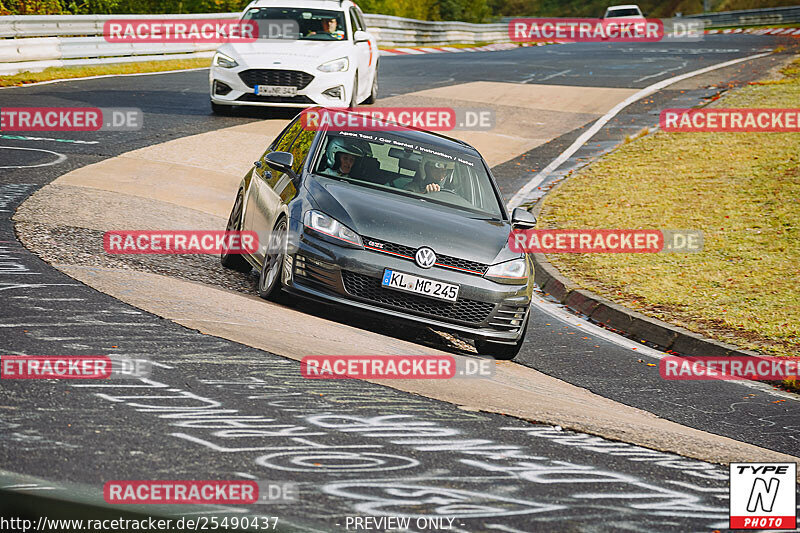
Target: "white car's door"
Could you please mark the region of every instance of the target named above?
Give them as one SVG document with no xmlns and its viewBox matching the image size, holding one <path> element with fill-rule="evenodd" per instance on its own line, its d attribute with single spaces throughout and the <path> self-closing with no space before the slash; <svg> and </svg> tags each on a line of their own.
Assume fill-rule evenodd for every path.
<svg viewBox="0 0 800 533">
<path fill-rule="evenodd" d="M 353 56 L 356 64 L 359 77 L 358 98 L 358 104 L 369 96 L 372 86 L 374 66 L 377 60 L 378 52 L 376 40 L 371 35 L 367 34 L 368 40 L 360 39 L 366 32 L 366 28 L 364 24 L 363 18 L 356 7 L 349 8 L 349 16 L 354 46 L 354 51 Z M 365 32 L 358 34 L 358 40 L 355 32 Z"/>
</svg>

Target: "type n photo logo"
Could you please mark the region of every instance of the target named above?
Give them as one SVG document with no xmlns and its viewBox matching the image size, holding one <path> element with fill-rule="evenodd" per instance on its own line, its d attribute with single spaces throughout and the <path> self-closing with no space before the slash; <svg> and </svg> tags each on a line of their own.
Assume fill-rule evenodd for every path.
<svg viewBox="0 0 800 533">
<path fill-rule="evenodd" d="M 730 529 L 750 529 L 771 530 L 796 529 L 797 464 L 793 463 L 730 463 Z"/>
</svg>

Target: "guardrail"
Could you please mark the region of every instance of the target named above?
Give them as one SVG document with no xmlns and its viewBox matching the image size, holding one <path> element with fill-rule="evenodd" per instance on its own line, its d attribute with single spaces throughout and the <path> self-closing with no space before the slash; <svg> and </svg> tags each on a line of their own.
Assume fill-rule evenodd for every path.
<svg viewBox="0 0 800 533">
<path fill-rule="evenodd" d="M 796 6 L 732 11 L 687 16 L 684 18 L 691 18 L 704 21 L 706 27 L 728 27 L 753 26 L 796 23 L 800 23 L 800 5 Z"/>
<path fill-rule="evenodd" d="M 70 15 L 48 16 L 0 16 L 0 76 L 25 71 L 38 71 L 51 67 L 177 59 L 212 56 L 218 44 L 198 43 L 108 43 L 103 36 L 104 23 L 108 20 L 133 19 L 206 19 L 213 20 L 239 18 L 239 13 L 217 13 L 181 15 Z M 370 30 L 382 46 L 432 46 L 456 43 L 475 43 L 479 42 L 500 43 L 510 42 L 506 22 L 487 24 L 476 24 L 461 22 L 424 21 L 384 15 L 366 14 L 365 18 Z M 736 11 L 688 16 L 684 18 L 701 19 L 709 27 L 760 25 L 800 22 L 800 6 Z"/>
<path fill-rule="evenodd" d="M 198 57 L 211 57 L 218 44 L 198 43 L 110 43 L 102 36 L 106 20 L 143 19 L 206 19 L 213 20 L 238 18 L 240 13 L 216 13 L 184 15 L 104 15 L 8 16 L 0 17 L 0 76 L 25 71 L 40 71 L 49 67 L 74 66 L 93 64 L 178 59 Z M 510 42 L 506 24 L 475 24 L 460 22 L 430 22 L 383 15 L 364 15 L 368 26 L 382 46 L 442 45 L 454 43 L 499 42 Z"/>
</svg>

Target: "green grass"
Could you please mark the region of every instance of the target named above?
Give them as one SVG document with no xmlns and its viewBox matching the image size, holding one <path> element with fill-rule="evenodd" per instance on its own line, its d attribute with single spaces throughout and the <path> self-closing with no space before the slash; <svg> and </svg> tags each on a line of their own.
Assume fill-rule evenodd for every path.
<svg viewBox="0 0 800 533">
<path fill-rule="evenodd" d="M 190 58 L 172 60 L 143 62 L 139 63 L 126 63 L 86 66 L 80 67 L 55 67 L 46 69 L 41 72 L 25 72 L 0 78 L 0 87 L 19 86 L 31 83 L 54 80 L 79 78 L 102 75 L 143 73 L 209 67 L 211 58 Z"/>
<path fill-rule="evenodd" d="M 620 228 L 699 229 L 705 233 L 705 250 L 698 254 L 551 254 L 547 258 L 566 275 L 581 286 L 641 312 L 683 326 L 708 336 L 773 355 L 798 356 L 800 347 L 800 133 L 656 133 L 628 143 L 575 175 L 546 197 L 539 228 Z M 783 70 L 781 80 L 768 80 L 736 90 L 713 104 L 717 107 L 797 107 L 800 100 L 800 59 Z"/>
</svg>

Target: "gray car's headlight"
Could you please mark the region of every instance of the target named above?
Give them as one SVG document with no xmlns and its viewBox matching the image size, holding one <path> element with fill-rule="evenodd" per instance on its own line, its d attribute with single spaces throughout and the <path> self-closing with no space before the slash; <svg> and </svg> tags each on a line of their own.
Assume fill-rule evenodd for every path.
<svg viewBox="0 0 800 533">
<path fill-rule="evenodd" d="M 317 210 L 308 210 L 304 216 L 304 226 L 326 237 L 333 239 L 336 244 L 341 244 L 349 245 L 360 248 L 363 247 L 361 237 L 355 232 L 335 219 Z"/>
<path fill-rule="evenodd" d="M 527 283 L 529 275 L 528 268 L 528 263 L 524 257 L 490 266 L 485 275 L 485 277 L 499 283 L 514 284 L 523 284 Z"/>
<path fill-rule="evenodd" d="M 212 61 L 213 65 L 225 68 L 235 68 L 239 64 L 231 57 L 220 52 L 217 52 L 214 57 Z"/>
<path fill-rule="evenodd" d="M 349 61 L 347 57 L 336 59 L 322 64 L 317 67 L 320 71 L 328 73 L 334 72 L 338 72 L 347 71 L 349 67 Z"/>
</svg>

